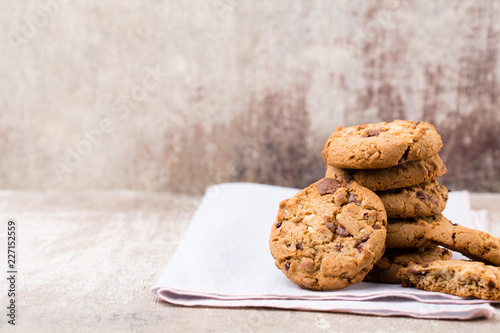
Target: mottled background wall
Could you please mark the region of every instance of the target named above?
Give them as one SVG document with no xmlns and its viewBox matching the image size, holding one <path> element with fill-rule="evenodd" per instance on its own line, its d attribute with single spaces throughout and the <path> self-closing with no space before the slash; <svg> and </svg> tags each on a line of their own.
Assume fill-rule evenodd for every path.
<svg viewBox="0 0 500 333">
<path fill-rule="evenodd" d="M 301 187 L 319 178 L 325 173 L 320 151 L 328 136 L 336 127 L 399 118 L 430 121 L 436 125 L 444 140 L 442 156 L 450 172 L 441 180 L 453 189 L 465 188 L 476 191 L 500 191 L 500 132 L 499 88 L 500 5 L 493 1 L 259 1 L 244 0 L 181 1 L 109 0 L 91 1 L 53 0 L 21 1 L 0 0 L 0 187 L 19 189 L 110 189 L 171 190 L 200 193 L 207 184 L 228 181 L 251 181 Z"/>
</svg>

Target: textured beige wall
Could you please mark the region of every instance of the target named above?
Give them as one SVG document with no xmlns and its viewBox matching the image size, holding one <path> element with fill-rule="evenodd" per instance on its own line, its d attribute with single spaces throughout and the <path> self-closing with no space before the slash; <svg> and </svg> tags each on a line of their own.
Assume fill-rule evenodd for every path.
<svg viewBox="0 0 500 333">
<path fill-rule="evenodd" d="M 286 2 L 237 0 L 187 1 L 86 1 L 54 0 L 17 2 L 0 0 L 0 153 L 0 188 L 43 189 L 123 188 L 153 190 L 176 190 L 199 193 L 207 184 L 224 181 L 253 181 L 302 187 L 323 175 L 324 167 L 320 154 L 327 137 L 338 126 L 400 118 L 433 121 L 445 140 L 442 155 L 450 171 L 442 180 L 450 187 L 484 191 L 500 191 L 500 116 L 498 95 L 499 87 L 500 6 L 492 1 L 294 1 Z"/>
</svg>

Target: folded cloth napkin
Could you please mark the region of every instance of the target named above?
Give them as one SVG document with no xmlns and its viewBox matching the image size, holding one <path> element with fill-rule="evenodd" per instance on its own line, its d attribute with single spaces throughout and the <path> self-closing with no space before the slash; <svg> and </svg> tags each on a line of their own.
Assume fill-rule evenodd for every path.
<svg viewBox="0 0 500 333">
<path fill-rule="evenodd" d="M 275 267 L 269 248 L 269 237 L 272 225 L 276 217 L 280 201 L 294 195 L 299 190 L 274 186 L 244 183 L 230 183 L 209 186 L 169 266 L 151 290 L 156 297 L 171 303 L 188 306 L 247 307 L 264 307 L 326 311 L 385 316 L 407 316 L 421 318 L 466 319 L 492 316 L 494 309 L 488 301 L 466 298 L 393 285 L 362 282 L 341 290 L 320 292 L 301 289 L 286 278 L 282 272 Z M 473 227 L 468 192 L 451 192 L 447 207 L 443 214 L 456 223 Z M 484 222 L 478 221 L 486 214 L 474 214 L 477 223 L 486 226 Z"/>
</svg>

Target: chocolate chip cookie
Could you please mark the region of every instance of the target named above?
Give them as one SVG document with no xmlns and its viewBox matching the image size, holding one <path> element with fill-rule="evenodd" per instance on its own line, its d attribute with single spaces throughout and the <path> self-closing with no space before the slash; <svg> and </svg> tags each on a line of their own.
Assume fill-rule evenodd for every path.
<svg viewBox="0 0 500 333">
<path fill-rule="evenodd" d="M 413 264 L 406 268 L 402 268 L 396 276 L 402 280 L 402 286 L 407 287 L 414 287 L 425 290 L 446 293 L 464 297 L 474 297 L 489 300 L 500 301 L 500 268 L 492 266 L 479 262 L 459 260 L 449 260 L 445 261 L 436 261 L 428 263 L 418 264 Z"/>
<path fill-rule="evenodd" d="M 281 202 L 276 220 L 272 227 L 270 238 L 270 249 L 276 265 L 290 280 L 303 288 L 317 290 L 330 290 L 343 288 L 361 281 L 383 254 L 386 234 L 386 214 L 382 203 L 376 194 L 354 182 L 325 178 L 302 190 L 290 199 Z"/>
<path fill-rule="evenodd" d="M 497 238 L 485 232 L 465 227 L 451 222 L 441 214 L 428 217 L 422 217 L 403 219 L 389 219 L 387 229 L 386 246 L 389 248 L 398 248 L 417 247 L 425 245 L 429 241 L 447 248 L 451 250 L 459 252 L 472 259 L 488 262 L 500 266 L 500 239 Z"/>
<path fill-rule="evenodd" d="M 429 247 L 398 249 L 387 249 L 381 259 L 376 263 L 371 271 L 365 277 L 364 281 L 382 283 L 399 284 L 402 280 L 396 276 L 399 270 L 411 264 L 415 263 L 417 264 L 431 262 L 437 260 L 450 260 L 452 256 L 452 252 L 446 249 L 431 244 Z"/>
<path fill-rule="evenodd" d="M 379 191 L 407 187 L 426 182 L 443 175 L 448 171 L 438 154 L 426 159 L 404 163 L 394 167 L 378 169 L 343 169 L 327 165 L 326 177 L 334 178 L 339 176 L 353 179 L 361 185 L 375 191 Z"/>
<path fill-rule="evenodd" d="M 441 212 L 445 209 L 448 198 L 448 190 L 445 186 L 441 185 L 435 180 L 409 187 L 378 192 L 377 193 L 384 204 L 388 218 L 403 218 L 414 217 L 431 216 Z"/>
<path fill-rule="evenodd" d="M 442 146 L 442 140 L 433 125 L 426 122 L 417 122 L 401 120 L 396 120 L 389 123 L 385 122 L 381 123 L 360 125 L 346 128 L 340 127 L 331 135 L 326 143 L 322 154 L 326 163 L 339 168 L 356 169 L 372 169 L 392 167 L 406 162 L 425 159 L 437 154 Z"/>
</svg>

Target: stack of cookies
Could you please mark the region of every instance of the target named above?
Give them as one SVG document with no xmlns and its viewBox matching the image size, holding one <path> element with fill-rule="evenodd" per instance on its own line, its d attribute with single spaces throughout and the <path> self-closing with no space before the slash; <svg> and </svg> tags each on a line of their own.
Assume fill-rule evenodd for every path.
<svg viewBox="0 0 500 333">
<path fill-rule="evenodd" d="M 360 184 L 374 191 L 383 202 L 388 218 L 388 231 L 392 230 L 395 221 L 402 219 L 432 216 L 440 213 L 444 210 L 448 197 L 447 187 L 438 184 L 435 178 L 443 175 L 447 170 L 438 154 L 442 146 L 442 139 L 431 124 L 423 122 L 395 121 L 390 123 L 368 124 L 347 128 L 339 128 L 331 135 L 326 144 L 322 155 L 327 163 L 326 177 L 334 178 L 339 175 L 350 177 Z M 403 239 L 399 234 L 405 230 L 401 230 L 386 240 L 386 250 L 383 257 L 375 265 L 371 272 L 365 277 L 365 281 L 389 283 L 400 283 L 401 279 L 396 276 L 400 268 L 407 266 L 409 262 L 422 263 L 430 261 L 451 259 L 451 252 L 425 240 L 418 242 L 398 242 Z"/>
<path fill-rule="evenodd" d="M 434 126 L 428 123 L 397 120 L 390 123 L 368 124 L 346 128 L 339 127 L 329 138 L 323 151 L 323 156 L 327 164 L 326 176 L 289 199 L 282 202 L 271 233 L 270 246 L 276 265 L 293 282 L 304 288 L 318 290 L 339 289 L 361 281 L 389 283 L 401 283 L 405 286 L 416 286 L 423 289 L 453 293 L 453 283 L 461 286 L 455 294 L 462 296 L 473 296 L 489 299 L 500 299 L 500 281 L 486 280 L 474 273 L 478 266 L 496 276 L 500 276 L 500 270 L 496 267 L 475 262 L 451 260 L 451 250 L 458 251 L 471 258 L 480 260 L 490 264 L 500 265 L 500 241 L 491 235 L 451 223 L 441 213 L 445 208 L 449 191 L 435 179 L 448 171 L 437 153 L 442 149 L 442 141 Z M 446 288 L 436 288 L 432 281 L 440 282 L 449 281 Z"/>
</svg>

